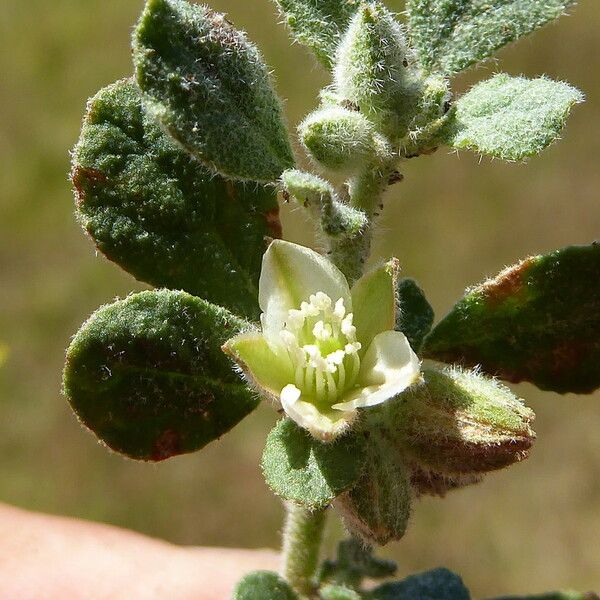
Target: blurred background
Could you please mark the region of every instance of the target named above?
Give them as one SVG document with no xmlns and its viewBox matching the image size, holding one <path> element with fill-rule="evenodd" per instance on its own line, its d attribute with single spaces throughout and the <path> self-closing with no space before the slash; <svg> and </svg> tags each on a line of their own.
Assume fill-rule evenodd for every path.
<svg viewBox="0 0 600 600">
<path fill-rule="evenodd" d="M 64 350 L 82 321 L 100 305 L 144 287 L 99 255 L 75 223 L 69 181 L 69 151 L 77 139 L 86 99 L 101 87 L 131 73 L 129 37 L 143 0 L 3 0 L 0 17 L 0 340 L 10 347 L 9 357 L 0 374 L 0 500 L 27 508 L 116 524 L 179 543 L 252 547 L 279 546 L 282 510 L 263 482 L 258 465 L 265 435 L 277 416 L 266 404 L 228 435 L 199 453 L 157 465 L 138 464 L 109 453 L 78 425 L 59 389 Z M 572 15 L 503 51 L 498 62 L 468 73 L 454 82 L 456 92 L 499 70 L 531 76 L 543 74 L 573 83 L 587 94 L 587 104 L 576 107 L 560 142 L 527 164 L 508 164 L 444 150 L 405 165 L 405 180 L 389 192 L 373 257 L 399 256 L 405 275 L 419 279 L 440 318 L 466 288 L 524 256 L 592 240 L 600 234 L 600 69 L 600 7 L 596 0 L 582 0 Z M 556 588 L 599 589 L 600 576 L 600 396 L 558 396 L 524 385 L 515 388 L 536 411 L 538 440 L 530 460 L 489 477 L 480 485 L 437 499 L 418 501 L 406 539 L 383 550 L 399 561 L 401 575 L 444 565 L 460 573 L 476 596 L 543 591 Z M 317 91 L 329 78 L 300 45 L 291 46 L 269 0 L 211 0 L 258 43 L 277 77 L 278 90 L 286 102 L 291 129 L 314 106 Z M 312 244 L 312 233 L 302 216 L 286 208 L 282 211 L 287 239 Z M 340 526 L 331 524 L 328 545 L 332 548 Z"/>
</svg>

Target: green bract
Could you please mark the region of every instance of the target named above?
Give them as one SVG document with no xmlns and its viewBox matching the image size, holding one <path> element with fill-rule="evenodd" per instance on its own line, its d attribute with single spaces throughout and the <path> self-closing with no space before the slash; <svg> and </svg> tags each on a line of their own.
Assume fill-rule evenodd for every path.
<svg viewBox="0 0 600 600">
<path fill-rule="evenodd" d="M 180 454 L 197 450 L 224 434 L 256 407 L 258 400 L 236 377 L 219 347 L 226 338 L 249 325 L 225 310 L 182 292 L 160 290 L 142 292 L 101 308 L 82 326 L 69 347 L 64 374 L 64 390 L 73 409 L 81 421 L 112 449 L 136 459 L 158 461 Z"/>
<path fill-rule="evenodd" d="M 123 80 L 103 89 L 90 101 L 79 141 L 73 153 L 72 178 L 76 193 L 78 219 L 103 253 L 139 279 L 154 285 L 181 289 L 226 307 L 239 315 L 256 318 L 258 314 L 258 281 L 262 257 L 269 237 L 279 237 L 281 233 L 275 189 L 258 184 L 227 181 L 220 176 L 210 172 L 172 141 L 144 108 L 139 90 L 131 80 Z"/>
<path fill-rule="evenodd" d="M 213 169 L 233 179 L 264 181 L 275 181 L 286 168 L 293 166 L 294 161 L 279 101 L 273 89 L 268 71 L 258 50 L 221 15 L 204 6 L 192 4 L 184 0 L 148 0 L 134 35 L 134 59 L 137 81 L 145 94 L 148 108 L 162 123 L 173 137 L 190 152 Z"/>
<path fill-rule="evenodd" d="M 403 334 L 394 330 L 396 309 L 395 298 L 395 270 L 384 266 L 364 276 L 351 291 L 343 274 L 325 258 L 310 249 L 277 239 L 271 244 L 264 257 L 259 287 L 259 301 L 263 314 L 261 318 L 262 331 L 245 333 L 228 341 L 223 348 L 238 364 L 252 385 L 264 395 L 279 401 L 288 416 L 321 440 L 332 440 L 344 431 L 358 415 L 357 409 L 377 405 L 395 396 L 419 379 L 420 363 Z"/>
</svg>

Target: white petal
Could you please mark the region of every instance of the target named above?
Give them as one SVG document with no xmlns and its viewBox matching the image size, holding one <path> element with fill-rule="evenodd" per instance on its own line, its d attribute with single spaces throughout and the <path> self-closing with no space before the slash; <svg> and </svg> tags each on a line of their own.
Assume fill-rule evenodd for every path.
<svg viewBox="0 0 600 600">
<path fill-rule="evenodd" d="M 403 333 L 392 331 L 385 331 L 375 336 L 362 361 L 357 383 L 360 387 L 356 390 L 346 395 L 341 402 L 332 407 L 337 410 L 349 410 L 379 404 L 395 396 L 420 379 L 420 362 Z"/>
<path fill-rule="evenodd" d="M 307 301 L 310 295 L 322 292 L 330 297 L 334 304 L 339 298 L 343 299 L 347 310 L 351 311 L 352 304 L 350 291 L 344 275 L 329 261 L 319 254 L 308 248 L 282 240 L 274 240 L 263 257 L 262 269 L 259 284 L 259 303 L 264 315 L 261 320 L 264 332 L 270 339 L 282 329 L 290 309 L 298 309 L 303 301 Z"/>
<path fill-rule="evenodd" d="M 321 413 L 313 404 L 300 400 L 301 392 L 296 386 L 289 384 L 282 389 L 280 397 L 281 403 L 285 413 L 301 427 L 307 430 L 315 437 L 323 441 L 330 441 L 334 439 L 345 430 L 358 414 L 354 410 L 339 412 L 328 415 Z"/>
</svg>

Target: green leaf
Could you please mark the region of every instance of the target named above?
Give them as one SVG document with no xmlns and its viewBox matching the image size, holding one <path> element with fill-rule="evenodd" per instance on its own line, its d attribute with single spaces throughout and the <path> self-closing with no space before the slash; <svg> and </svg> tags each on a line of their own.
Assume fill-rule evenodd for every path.
<svg viewBox="0 0 600 600">
<path fill-rule="evenodd" d="M 360 5 L 360 0 L 275 0 L 286 23 L 297 40 L 311 49 L 322 63 L 328 69 L 332 66 L 337 47 L 352 18 Z"/>
<path fill-rule="evenodd" d="M 345 586 L 335 585 L 327 585 L 320 589 L 320 600 L 361 600 L 362 596 L 354 590 Z"/>
<path fill-rule="evenodd" d="M 281 236 L 275 189 L 259 185 L 229 182 L 211 173 L 172 142 L 155 121 L 144 111 L 139 90 L 130 80 L 122 80 L 102 90 L 90 100 L 80 139 L 74 151 L 72 177 L 76 193 L 78 219 L 103 253 L 137 278 L 154 285 L 182 289 L 228 308 L 240 315 L 255 318 L 259 313 L 257 298 L 262 256 L 267 245 L 266 238 Z"/>
<path fill-rule="evenodd" d="M 363 469 L 365 461 L 364 440 L 360 435 L 347 434 L 330 443 L 323 443 L 316 439 L 289 419 L 283 419 L 277 423 L 268 436 L 262 459 L 262 467 L 265 478 L 274 493 L 285 499 L 304 506 L 313 510 L 325 507 L 357 481 Z"/>
<path fill-rule="evenodd" d="M 423 66 L 431 72 L 440 71 L 445 74 L 456 73 L 480 61 L 490 57 L 503 46 L 523 36 L 532 32 L 564 14 L 566 9 L 576 4 L 574 0 L 474 0 L 407 0 L 409 26 L 413 44 Z"/>
<path fill-rule="evenodd" d="M 352 488 L 336 499 L 335 506 L 339 512 L 348 530 L 353 534 L 362 538 L 368 543 L 383 545 L 392 540 L 398 540 L 403 537 L 406 530 L 411 508 L 411 494 L 408 471 L 397 453 L 375 432 L 374 442 L 369 445 L 367 463 L 360 478 Z"/>
<path fill-rule="evenodd" d="M 298 600 L 298 597 L 288 584 L 277 573 L 268 571 L 256 571 L 246 575 L 236 586 L 233 595 L 233 600 Z"/>
<path fill-rule="evenodd" d="M 550 593 L 521 596 L 505 596 L 492 599 L 493 600 L 599 600 L 600 597 L 596 594 L 592 592 L 587 593 L 567 592 L 552 592 Z"/>
<path fill-rule="evenodd" d="M 223 309 L 183 292 L 159 290 L 142 292 L 101 308 L 91 316 L 75 336 L 68 350 L 64 376 L 64 390 L 73 409 L 83 424 L 90 429 L 110 448 L 135 459 L 157 461 L 176 455 L 195 451 L 224 434 L 255 408 L 258 401 L 240 381 L 220 347 L 225 340 L 247 326 L 245 322 Z"/>
<path fill-rule="evenodd" d="M 368 600 L 470 600 L 470 595 L 459 576 L 444 568 L 438 568 L 427 572 L 411 576 L 402 581 L 386 583 L 378 587 L 366 596 Z"/>
<path fill-rule="evenodd" d="M 284 170 L 294 164 L 287 131 L 282 116 L 281 104 L 273 89 L 268 71 L 258 50 L 221 15 L 202 5 L 191 4 L 185 0 L 148 0 L 134 34 L 133 43 L 137 82 L 146 95 L 149 109 L 162 123 L 173 137 L 191 153 L 215 170 L 233 179 L 265 181 L 275 181 Z"/>
<path fill-rule="evenodd" d="M 353 588 L 359 588 L 364 578 L 377 579 L 387 578 L 394 575 L 397 570 L 397 565 L 394 561 L 377 558 L 373 553 L 373 546 L 365 545 L 359 538 L 351 537 L 338 543 L 337 560 L 325 560 L 322 564 L 319 578 L 320 582 L 333 582 Z"/>
<path fill-rule="evenodd" d="M 531 80 L 521 77 L 511 77 L 505 74 L 500 74 L 476 85 L 457 101 L 447 123 L 441 131 L 439 140 L 458 149 L 468 149 L 502 159 L 513 161 L 536 155 L 557 139 L 574 104 L 583 101 L 583 95 L 579 91 L 565 83 L 553 81 L 544 77 Z"/>
<path fill-rule="evenodd" d="M 397 290 L 398 298 L 398 302 L 400 310 L 397 312 L 395 329 L 404 333 L 414 351 L 419 353 L 424 337 L 430 332 L 434 319 L 434 312 L 423 291 L 415 280 L 406 278 L 398 280 Z"/>
<path fill-rule="evenodd" d="M 426 339 L 423 352 L 426 357 L 447 362 L 458 362 L 470 365 L 480 365 L 486 371 L 513 382 L 530 381 L 542 389 L 563 393 L 590 393 L 600 385 L 600 244 L 586 246 L 571 246 L 549 254 L 529 258 L 503 271 L 495 277 L 469 290 L 446 317 L 436 326 Z"/>
</svg>

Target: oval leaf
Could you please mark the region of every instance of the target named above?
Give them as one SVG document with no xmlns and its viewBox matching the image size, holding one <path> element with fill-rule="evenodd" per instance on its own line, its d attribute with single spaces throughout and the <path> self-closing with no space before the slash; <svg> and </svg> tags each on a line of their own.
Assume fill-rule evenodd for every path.
<svg viewBox="0 0 600 600">
<path fill-rule="evenodd" d="M 64 390 L 73 409 L 83 424 L 90 429 L 110 448 L 135 459 L 151 461 L 159 461 L 176 455 L 195 451 L 224 434 L 255 408 L 258 402 L 252 393 L 240 382 L 220 348 L 224 340 L 248 325 L 227 311 L 183 292 L 160 290 L 142 292 L 101 308 L 82 326 L 69 347 L 64 374 Z"/>
<path fill-rule="evenodd" d="M 450 74 L 458 72 L 480 61 L 491 57 L 498 49 L 539 28 L 564 14 L 566 9 L 575 4 L 575 0 L 475 0 L 408 0 L 407 7 L 411 37 L 421 62 L 428 70 Z"/>
<path fill-rule="evenodd" d="M 532 80 L 521 77 L 511 77 L 505 74 L 500 74 L 476 85 L 458 100 L 441 134 L 441 141 L 459 149 L 468 149 L 502 159 L 513 161 L 536 155 L 558 138 L 573 104 L 583 101 L 583 95 L 579 91 L 565 83 L 553 81 L 544 77 Z"/>
<path fill-rule="evenodd" d="M 386 583 L 380 586 L 367 595 L 367 600 L 470 600 L 470 594 L 459 576 L 444 568 L 438 568 L 430 571 L 410 576 L 402 581 Z"/>
<path fill-rule="evenodd" d="M 360 6 L 360 0 L 275 0 L 285 21 L 296 40 L 310 48 L 325 67 L 329 69 L 333 64 L 337 47 L 352 18 Z"/>
<path fill-rule="evenodd" d="M 586 246 L 572 246 L 544 255 L 529 258 L 503 271 L 497 276 L 470 290 L 425 339 L 424 356 L 439 360 L 480 366 L 486 371 L 513 382 L 530 381 L 542 389 L 563 393 L 590 393 L 600 386 L 600 244 Z"/>
<path fill-rule="evenodd" d="M 268 436 L 262 459 L 262 468 L 267 483 L 276 494 L 285 499 L 312 509 L 322 508 L 331 503 L 335 498 L 354 484 L 360 476 L 365 462 L 364 439 L 360 436 L 348 434 L 331 443 L 323 443 L 316 439 L 289 419 L 283 419 L 277 423 Z"/>
<path fill-rule="evenodd" d="M 256 571 L 246 575 L 236 586 L 233 595 L 233 600 L 298 600 L 298 597 L 285 580 L 282 579 L 277 573 L 268 571 Z"/>
<path fill-rule="evenodd" d="M 185 290 L 247 317 L 256 317 L 259 312 L 257 301 L 262 255 L 267 246 L 266 238 L 281 236 L 275 189 L 257 184 L 233 183 L 213 174 L 177 146 L 144 110 L 139 90 L 131 80 L 122 80 L 100 91 L 89 103 L 80 139 L 74 151 L 72 177 L 76 194 L 78 219 L 103 253 L 137 278 L 154 285 Z"/>
<path fill-rule="evenodd" d="M 280 102 L 273 89 L 268 71 L 258 50 L 220 14 L 205 6 L 192 4 L 184 0 L 149 0 L 133 35 L 134 61 L 138 84 L 147 96 L 148 106 L 168 130 L 170 134 L 190 152 L 215 170 L 231 178 L 244 180 L 275 181 L 284 170 L 294 164 L 287 131 L 283 120 Z"/>
</svg>

